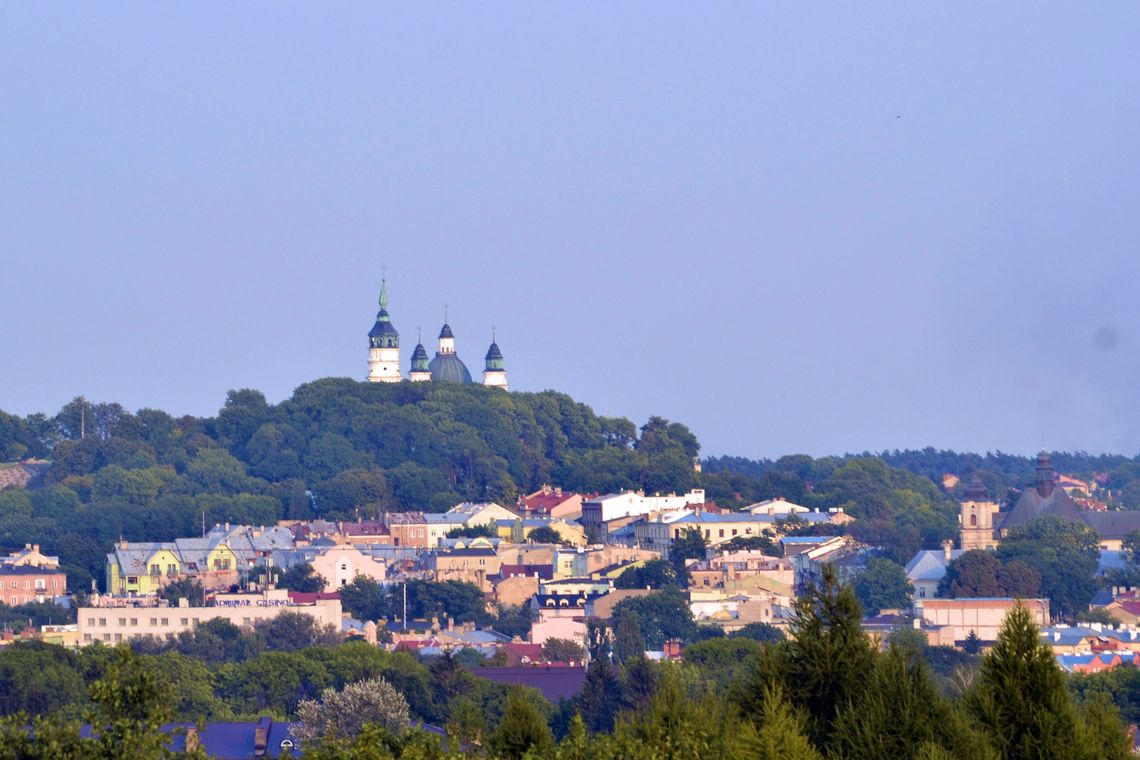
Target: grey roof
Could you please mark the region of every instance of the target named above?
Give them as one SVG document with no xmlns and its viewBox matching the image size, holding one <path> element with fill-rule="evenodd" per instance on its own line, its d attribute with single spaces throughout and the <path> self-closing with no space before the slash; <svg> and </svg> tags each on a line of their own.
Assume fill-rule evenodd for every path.
<svg viewBox="0 0 1140 760">
<path fill-rule="evenodd" d="M 499 347 L 496 342 L 492 342 L 485 357 L 488 361 L 497 359 L 502 361 L 503 356 Z"/>
<path fill-rule="evenodd" d="M 905 568 L 907 578 L 912 581 L 919 580 L 932 581 L 941 580 L 945 575 L 948 563 L 959 558 L 964 552 L 958 548 L 950 552 L 950 560 L 946 559 L 944 550 L 920 550 Z"/>
<path fill-rule="evenodd" d="M 449 338 L 454 339 L 454 335 L 451 328 L 449 324 L 445 323 L 441 329 L 439 336 L 441 339 L 445 338 Z"/>
<path fill-rule="evenodd" d="M 1140 511 L 1117 511 L 1095 512 L 1091 511 L 1082 513 L 1081 518 L 1096 531 L 1102 539 L 1122 539 L 1131 531 L 1140 530 Z"/>
<path fill-rule="evenodd" d="M 437 353 L 429 365 L 432 381 L 468 384 L 472 383 L 472 377 L 468 369 L 458 355 L 453 353 L 445 354 Z"/>
<path fill-rule="evenodd" d="M 1048 496 L 1043 496 L 1035 486 L 1025 490 L 1012 510 L 1008 512 L 999 527 L 1000 532 L 1024 525 L 1034 519 L 1046 515 L 1056 515 L 1071 521 L 1083 521 L 1084 517 L 1080 508 L 1062 488 L 1054 487 Z"/>
</svg>

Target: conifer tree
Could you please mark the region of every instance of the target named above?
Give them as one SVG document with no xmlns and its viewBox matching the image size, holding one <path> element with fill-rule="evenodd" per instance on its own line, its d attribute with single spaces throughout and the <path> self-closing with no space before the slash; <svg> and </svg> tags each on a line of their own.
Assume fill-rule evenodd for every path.
<svg viewBox="0 0 1140 760">
<path fill-rule="evenodd" d="M 1065 678 L 1048 646 L 1040 642 L 1038 629 L 1026 608 L 1018 605 L 1007 615 L 994 646 L 984 657 L 973 691 L 968 697 L 968 704 L 972 714 L 988 735 L 991 743 L 1003 760 L 1106 757 L 1103 753 L 1120 744 L 1113 738 L 1112 722 L 1095 712 L 1087 725 L 1081 718 L 1066 687 Z"/>
<path fill-rule="evenodd" d="M 613 667 L 606 659 L 595 659 L 589 665 L 583 687 L 575 699 L 575 705 L 580 716 L 586 727 L 593 732 L 607 732 L 612 731 L 616 715 L 621 706 L 621 685 Z"/>
<path fill-rule="evenodd" d="M 737 701 L 745 715 L 756 715 L 762 707 L 764 690 L 775 684 L 781 686 L 791 703 L 806 710 L 808 736 L 818 749 L 827 751 L 833 722 L 841 709 L 861 698 L 871 674 L 875 654 L 870 641 L 862 629 L 860 605 L 852 590 L 840 583 L 834 568 L 825 565 L 820 586 L 813 585 L 800 597 L 791 627 L 792 636 L 790 640 L 766 649 L 754 674 L 737 693 Z"/>
<path fill-rule="evenodd" d="M 621 610 L 618 614 L 613 652 L 614 660 L 619 663 L 623 663 L 636 657 L 644 657 L 646 649 L 645 641 L 640 628 L 637 613 L 631 610 Z"/>
<path fill-rule="evenodd" d="M 805 735 L 806 722 L 803 717 L 793 712 L 780 688 L 777 686 L 766 689 L 762 703 L 759 728 L 753 736 L 746 738 L 746 745 L 750 755 L 758 760 L 821 760 L 822 756 L 812 745 Z"/>
<path fill-rule="evenodd" d="M 937 693 L 927 664 L 912 641 L 899 637 L 884 654 L 877 657 L 866 688 L 859 699 L 843 707 L 835 721 L 829 743 L 834 752 L 846 759 L 854 760 L 909 756 L 924 745 L 950 751 L 958 758 L 987 758 L 993 755 L 984 737 L 970 728 L 957 706 Z"/>
<path fill-rule="evenodd" d="M 489 744 L 495 756 L 510 760 L 519 760 L 530 751 L 541 757 L 549 756 L 554 748 L 553 735 L 546 721 L 535 706 L 527 700 L 522 690 L 513 686 L 508 693 L 503 716 L 498 726 L 491 736 Z"/>
</svg>

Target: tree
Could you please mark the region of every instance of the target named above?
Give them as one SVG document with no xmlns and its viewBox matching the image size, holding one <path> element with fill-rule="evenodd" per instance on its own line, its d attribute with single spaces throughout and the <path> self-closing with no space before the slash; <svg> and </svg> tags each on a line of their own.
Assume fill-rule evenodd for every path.
<svg viewBox="0 0 1140 760">
<path fill-rule="evenodd" d="M 1140 530 L 1134 530 L 1126 534 L 1121 544 L 1125 559 L 1130 564 L 1135 565 L 1140 564 Z"/>
<path fill-rule="evenodd" d="M 636 613 L 636 624 L 640 631 L 644 646 L 651 649 L 661 649 L 666 641 L 674 639 L 687 643 L 698 639 L 699 633 L 686 595 L 673 586 L 644 596 L 625 599 L 615 605 L 613 615 L 620 639 L 621 616 L 627 612 Z M 615 656 L 617 651 L 615 643 Z"/>
<path fill-rule="evenodd" d="M 704 536 L 699 529 L 689 528 L 672 540 L 669 557 L 673 565 L 675 575 L 680 586 L 688 586 L 688 576 L 685 560 L 690 559 L 704 560 L 707 556 L 707 545 Z"/>
<path fill-rule="evenodd" d="M 1099 540 L 1096 532 L 1083 523 L 1066 520 L 1054 515 L 1045 515 L 1011 530 L 1001 543 L 997 551 L 997 557 L 1008 564 L 1018 560 L 1038 571 L 1041 578 L 1040 590 L 1043 595 L 1049 598 L 1055 611 L 1070 616 L 1086 608 L 1099 586 L 1094 577 L 1098 566 Z"/>
<path fill-rule="evenodd" d="M 741 637 L 748 638 L 763 644 L 772 644 L 777 643 L 785 639 L 784 633 L 779 629 L 769 624 L 757 622 L 747 624 L 740 629 L 731 633 L 729 638 Z"/>
<path fill-rule="evenodd" d="M 829 748 L 833 724 L 841 709 L 859 699 L 869 680 L 875 660 L 875 651 L 861 626 L 862 616 L 858 600 L 851 588 L 840 583 L 834 566 L 824 566 L 820 585 L 810 585 L 797 601 L 789 640 L 770 648 L 750 676 L 742 681 L 734 696 L 744 715 L 760 715 L 766 690 L 774 683 L 779 684 L 791 703 L 806 710 L 808 735 L 815 746 L 823 750 Z"/>
<path fill-rule="evenodd" d="M 573 699 L 575 709 L 581 716 L 587 728 L 593 732 L 608 732 L 612 731 L 616 715 L 621 708 L 621 686 L 613 667 L 606 658 L 596 658 L 590 661 L 583 687 Z"/>
<path fill-rule="evenodd" d="M 315 593 L 324 591 L 327 582 L 325 578 L 316 572 L 311 564 L 305 563 L 298 563 L 286 569 L 281 575 L 278 583 L 281 587 L 304 593 Z"/>
<path fill-rule="evenodd" d="M 91 725 L 101 727 L 94 739 L 97 748 L 95 756 L 110 758 L 150 758 L 173 757 L 174 753 L 166 749 L 168 736 L 160 727 L 174 717 L 167 691 L 168 685 L 162 681 L 157 670 L 125 648 L 117 648 L 104 676 L 91 686 L 91 697 L 95 707 L 90 717 Z"/>
<path fill-rule="evenodd" d="M 496 756 L 511 760 L 520 760 L 531 751 L 541 757 L 548 756 L 553 750 L 553 736 L 545 720 L 534 705 L 527 699 L 523 691 L 517 687 L 511 687 L 508 692 L 505 709 L 502 720 L 490 737 L 489 745 Z"/>
<path fill-rule="evenodd" d="M 874 615 L 884 608 L 900 609 L 907 607 L 914 590 L 906 575 L 905 569 L 891 560 L 877 557 L 869 560 L 864 571 L 855 579 L 854 592 L 868 614 Z"/>
<path fill-rule="evenodd" d="M 391 601 L 387 588 L 374 579 L 361 575 L 357 575 L 352 582 L 340 588 L 340 595 L 344 610 L 357 619 L 371 621 L 386 620 L 391 613 Z"/>
<path fill-rule="evenodd" d="M 1004 564 L 992 551 L 972 550 L 964 553 L 948 564 L 946 573 L 939 584 L 938 595 L 951 598 L 964 597 L 1011 597 L 1032 598 L 1039 594 L 1041 577 L 1035 569 L 1023 561 L 1017 559 Z"/>
<path fill-rule="evenodd" d="M 565 542 L 562 536 L 553 528 L 544 525 L 534 529 L 527 534 L 527 540 L 529 543 L 542 544 L 552 544 L 561 545 Z"/>
<path fill-rule="evenodd" d="M 191 606 L 202 606 L 205 602 L 205 591 L 200 581 L 191 577 L 183 577 L 165 584 L 158 592 L 158 596 L 172 605 L 177 605 L 181 599 L 187 599 L 187 603 Z"/>
<path fill-rule="evenodd" d="M 802 716 L 794 712 L 779 688 L 774 686 L 766 690 L 760 703 L 759 727 L 755 739 L 747 743 L 751 756 L 763 760 L 823 760 L 821 756 L 808 739 L 806 735 L 806 722 Z"/>
<path fill-rule="evenodd" d="M 655 559 L 646 561 L 641 565 L 632 566 L 623 571 L 614 581 L 614 587 L 620 589 L 633 589 L 648 588 L 659 589 L 669 586 L 677 586 L 677 575 L 673 565 L 665 560 Z"/>
<path fill-rule="evenodd" d="M 1040 641 L 1039 632 L 1027 609 L 1019 605 L 1008 614 L 992 649 L 985 655 L 967 706 L 980 727 L 987 732 L 990 742 L 1002 758 L 1050 757 L 1057 758 L 1102 756 L 1092 751 L 1094 745 L 1112 744 L 1111 737 L 1099 736 L 1092 742 L 1066 688 L 1065 679 L 1049 647 Z M 1102 723 L 1098 728 L 1102 730 L 1109 728 Z"/>
<path fill-rule="evenodd" d="M 474 538 L 479 537 L 496 538 L 498 534 L 496 526 L 492 523 L 479 523 L 481 524 L 457 526 L 446 533 L 447 538 Z"/>
<path fill-rule="evenodd" d="M 542 648 L 543 656 L 547 661 L 558 662 L 580 661 L 584 655 L 584 651 L 581 645 L 574 641 L 568 639 L 548 638 L 544 643 Z"/>
<path fill-rule="evenodd" d="M 644 657 L 646 649 L 646 644 L 639 623 L 639 617 L 636 611 L 629 609 L 615 610 L 614 618 L 616 618 L 615 637 L 613 648 L 613 655 L 616 662 L 621 663 L 628 661 L 636 657 Z"/>
<path fill-rule="evenodd" d="M 274 617 L 256 621 L 253 626 L 255 633 L 267 651 L 277 651 L 292 652 L 315 646 L 332 646 L 340 641 L 339 633 L 330 625 L 324 625 L 308 614 L 284 611 Z"/>
<path fill-rule="evenodd" d="M 293 731 L 306 748 L 330 739 L 354 739 L 368 723 L 378 725 L 397 737 L 408 729 L 410 720 L 408 704 L 404 697 L 383 678 L 372 678 L 346 685 L 343 690 L 327 689 L 322 692 L 320 701 L 304 700 L 297 707 L 298 724 Z"/>
</svg>

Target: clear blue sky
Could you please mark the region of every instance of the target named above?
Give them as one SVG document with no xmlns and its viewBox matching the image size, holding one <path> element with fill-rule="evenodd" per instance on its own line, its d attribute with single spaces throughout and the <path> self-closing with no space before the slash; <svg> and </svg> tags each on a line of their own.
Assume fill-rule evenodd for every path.
<svg viewBox="0 0 1140 760">
<path fill-rule="evenodd" d="M 420 324 L 430 352 L 447 302 L 461 357 L 478 370 L 495 323 L 514 389 L 560 389 L 604 412 L 643 421 L 654 413 L 690 424 L 710 454 L 770 456 L 933 446 L 1029 453 L 1039 447 L 1140 452 L 1140 322 L 1132 303 L 1140 273 L 1140 70 L 1138 5 L 830 3 L 826 4 L 435 4 L 404 9 L 385 4 L 127 4 L 79 7 L 9 4 L 0 13 L 0 313 L 0 409 L 54 412 L 73 396 L 202 415 L 216 413 L 228 388 L 255 387 L 279 402 L 302 382 L 326 376 L 364 377 L 366 347 L 383 263 L 407 363 Z"/>
</svg>

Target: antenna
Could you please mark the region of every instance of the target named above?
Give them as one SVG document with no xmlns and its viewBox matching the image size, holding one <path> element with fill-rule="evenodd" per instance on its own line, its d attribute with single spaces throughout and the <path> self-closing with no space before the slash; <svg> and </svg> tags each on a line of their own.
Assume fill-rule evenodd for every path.
<svg viewBox="0 0 1140 760">
<path fill-rule="evenodd" d="M 444 306 L 445 313 L 445 317 L 444 321 L 446 325 L 448 321 L 448 306 L 446 303 Z"/>
</svg>

